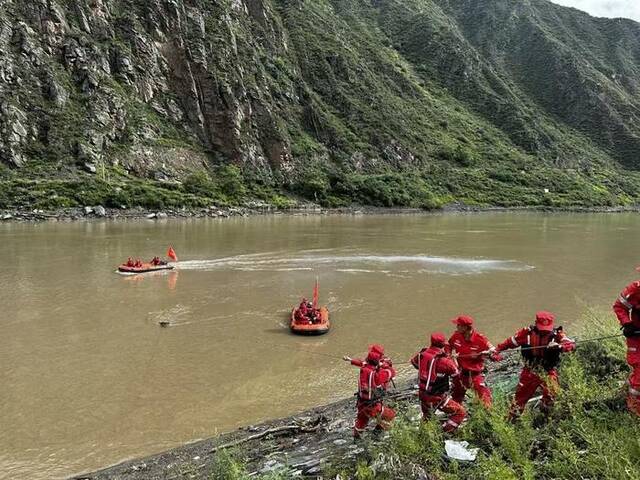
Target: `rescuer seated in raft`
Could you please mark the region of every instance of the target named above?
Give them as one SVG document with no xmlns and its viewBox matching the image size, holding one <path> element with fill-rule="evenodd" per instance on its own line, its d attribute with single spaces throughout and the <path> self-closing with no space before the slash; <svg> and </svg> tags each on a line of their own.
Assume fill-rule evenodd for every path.
<svg viewBox="0 0 640 480">
<path fill-rule="evenodd" d="M 301 322 L 306 320 L 307 318 L 308 311 L 307 310 L 307 299 L 303 298 L 297 310 L 296 311 L 296 320 Z"/>
<path fill-rule="evenodd" d="M 126 264 L 127 267 L 133 267 L 136 265 L 131 257 L 128 257 Z"/>
<path fill-rule="evenodd" d="M 305 298 L 303 298 L 296 312 L 296 321 L 303 323 L 307 323 L 312 324 L 320 322 L 320 317 L 318 309 L 313 308 L 313 304 Z"/>
<path fill-rule="evenodd" d="M 150 263 L 155 266 L 166 265 L 167 265 L 167 262 L 161 260 L 159 257 L 155 256 L 151 261 Z"/>
</svg>

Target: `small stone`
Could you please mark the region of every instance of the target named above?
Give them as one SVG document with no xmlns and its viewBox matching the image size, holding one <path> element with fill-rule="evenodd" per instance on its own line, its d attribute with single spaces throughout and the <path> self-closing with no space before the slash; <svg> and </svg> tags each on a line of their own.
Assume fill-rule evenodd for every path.
<svg viewBox="0 0 640 480">
<path fill-rule="evenodd" d="M 94 164 L 90 163 L 85 163 L 84 166 L 85 170 L 90 173 L 94 174 L 97 172 L 97 168 Z"/>
<path fill-rule="evenodd" d="M 266 462 L 264 466 L 260 471 L 261 474 L 272 472 L 280 469 L 284 467 L 284 464 L 275 460 L 270 460 Z"/>
<path fill-rule="evenodd" d="M 196 461 L 200 460 L 201 457 L 200 456 L 196 456 L 192 458 L 194 459 L 192 460 Z"/>
<path fill-rule="evenodd" d="M 105 217 L 106 215 L 106 209 L 102 206 L 97 206 L 93 208 L 95 215 L 101 217 Z"/>
<path fill-rule="evenodd" d="M 343 445 L 347 443 L 347 440 L 343 439 L 336 439 L 333 443 L 336 445 Z"/>
<path fill-rule="evenodd" d="M 160 219 L 164 219 L 168 218 L 168 214 L 164 212 L 159 212 L 156 214 L 156 218 Z"/>
<path fill-rule="evenodd" d="M 88 206 L 85 206 L 84 209 L 84 213 L 85 215 L 89 215 L 93 213 L 93 208 Z"/>
<path fill-rule="evenodd" d="M 143 464 L 137 465 L 132 466 L 132 470 L 135 471 L 145 470 L 147 467 L 146 463 L 141 463 Z"/>
<path fill-rule="evenodd" d="M 13 215 L 9 214 L 6 214 L 2 216 L 2 220 L 9 220 L 13 218 Z"/>
<path fill-rule="evenodd" d="M 22 138 L 26 137 L 28 132 L 27 131 L 20 121 L 16 121 L 12 126 L 13 132 L 17 134 L 20 138 Z"/>
<path fill-rule="evenodd" d="M 156 217 L 156 213 L 151 213 L 145 216 L 147 217 L 145 218 L 150 219 L 155 219 Z"/>
</svg>

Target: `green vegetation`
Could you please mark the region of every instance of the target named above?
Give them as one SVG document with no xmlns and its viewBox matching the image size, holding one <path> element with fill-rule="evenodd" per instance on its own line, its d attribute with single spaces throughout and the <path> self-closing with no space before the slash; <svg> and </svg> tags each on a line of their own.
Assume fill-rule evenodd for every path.
<svg viewBox="0 0 640 480">
<path fill-rule="evenodd" d="M 530 407 L 515 425 L 506 420 L 510 393 L 515 384 L 493 385 L 496 401 L 493 409 L 488 411 L 476 404 L 472 405 L 470 418 L 454 438 L 467 441 L 473 446 L 481 448 L 476 462 L 460 462 L 447 458 L 444 449 L 444 438 L 437 419 L 424 423 L 414 420 L 418 415 L 417 405 L 400 404 L 400 415 L 388 438 L 381 440 L 364 440 L 365 451 L 356 463 L 337 464 L 329 468 L 327 478 L 359 479 L 416 479 L 421 473 L 438 480 L 481 479 L 608 479 L 615 480 L 640 478 L 640 441 L 638 437 L 638 418 L 626 412 L 621 385 L 629 373 L 624 359 L 626 350 L 622 338 L 581 344 L 576 353 L 564 357 L 560 372 L 562 389 L 549 419 Z M 618 334 L 618 330 L 607 314 L 591 313 L 587 315 L 580 332 L 582 339 Z M 217 466 L 225 462 L 227 472 L 239 468 L 237 463 L 230 463 L 227 456 L 220 456 Z M 241 475 L 212 478 L 247 478 Z M 292 478 L 283 471 L 278 478 Z"/>
<path fill-rule="evenodd" d="M 268 474 L 254 476 L 250 476 L 247 471 L 238 452 L 226 450 L 216 454 L 213 466 L 207 478 L 214 480 L 248 480 L 252 479 L 269 480 L 286 480 L 291 477 L 287 473 L 285 468 L 278 469 Z"/>
<path fill-rule="evenodd" d="M 284 208 L 303 198 L 331 208 L 353 204 L 433 208 L 455 201 L 476 206 L 594 207 L 640 204 L 640 120 L 636 113 L 640 107 L 640 25 L 630 21 L 597 19 L 543 0 L 463 0 L 262 0 L 239 10 L 231 0 L 192 2 L 188 15 L 140 0 L 113 0 L 113 16 L 106 22 L 89 13 L 93 7 L 83 0 L 59 4 L 65 27 L 59 34 L 64 54 L 50 46 L 31 2 L 10 1 L 0 17 L 8 25 L 19 25 L 12 37 L 0 40 L 9 67 L 21 80 L 5 75 L 0 86 L 7 93 L 0 123 L 0 159 L 14 170 L 0 172 L 0 207 L 53 208 L 94 203 L 155 208 L 195 207 L 212 203 L 231 205 L 258 198 Z M 181 47 L 169 52 L 156 41 L 160 36 Z M 190 163 L 190 152 L 199 158 Z"/>
</svg>

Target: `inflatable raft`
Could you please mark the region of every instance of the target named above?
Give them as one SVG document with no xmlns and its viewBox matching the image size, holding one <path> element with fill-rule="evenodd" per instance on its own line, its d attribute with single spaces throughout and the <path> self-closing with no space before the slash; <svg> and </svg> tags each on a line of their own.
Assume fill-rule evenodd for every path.
<svg viewBox="0 0 640 480">
<path fill-rule="evenodd" d="M 290 322 L 290 328 L 293 333 L 304 335 L 321 335 L 326 333 L 330 330 L 329 312 L 326 307 L 319 308 L 319 322 L 313 323 L 309 320 L 302 320 L 297 316 L 298 308 L 294 308 L 291 313 Z"/>
<path fill-rule="evenodd" d="M 155 265 L 151 263 L 143 263 L 142 265 L 137 267 L 133 266 L 129 266 L 126 264 L 121 264 L 118 268 L 118 273 L 136 274 L 152 272 L 166 270 L 172 270 L 175 268 L 173 265 L 165 264 Z"/>
</svg>

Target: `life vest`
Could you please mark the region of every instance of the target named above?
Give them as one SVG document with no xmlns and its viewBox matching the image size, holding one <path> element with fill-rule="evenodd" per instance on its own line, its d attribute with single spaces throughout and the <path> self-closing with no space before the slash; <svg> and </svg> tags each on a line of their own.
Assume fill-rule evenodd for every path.
<svg viewBox="0 0 640 480">
<path fill-rule="evenodd" d="M 557 327 L 547 335 L 540 333 L 536 327 L 533 325 L 528 328 L 528 332 L 525 344 L 521 345 L 521 353 L 526 365 L 532 368 L 541 367 L 546 371 L 554 370 L 560 363 L 561 348 L 539 348 L 547 345 L 553 341 L 561 343 L 561 337 L 562 327 Z"/>
<path fill-rule="evenodd" d="M 376 384 L 376 374 L 378 371 L 379 367 L 366 363 L 361 369 L 360 371 L 358 387 L 358 399 L 361 400 L 374 403 L 378 401 L 382 398 L 383 389 L 379 388 Z"/>
<path fill-rule="evenodd" d="M 444 356 L 445 352 L 439 352 L 427 349 L 423 349 L 418 356 L 419 390 L 431 395 L 440 395 L 450 391 L 450 375 L 438 372 L 438 360 Z"/>
</svg>

